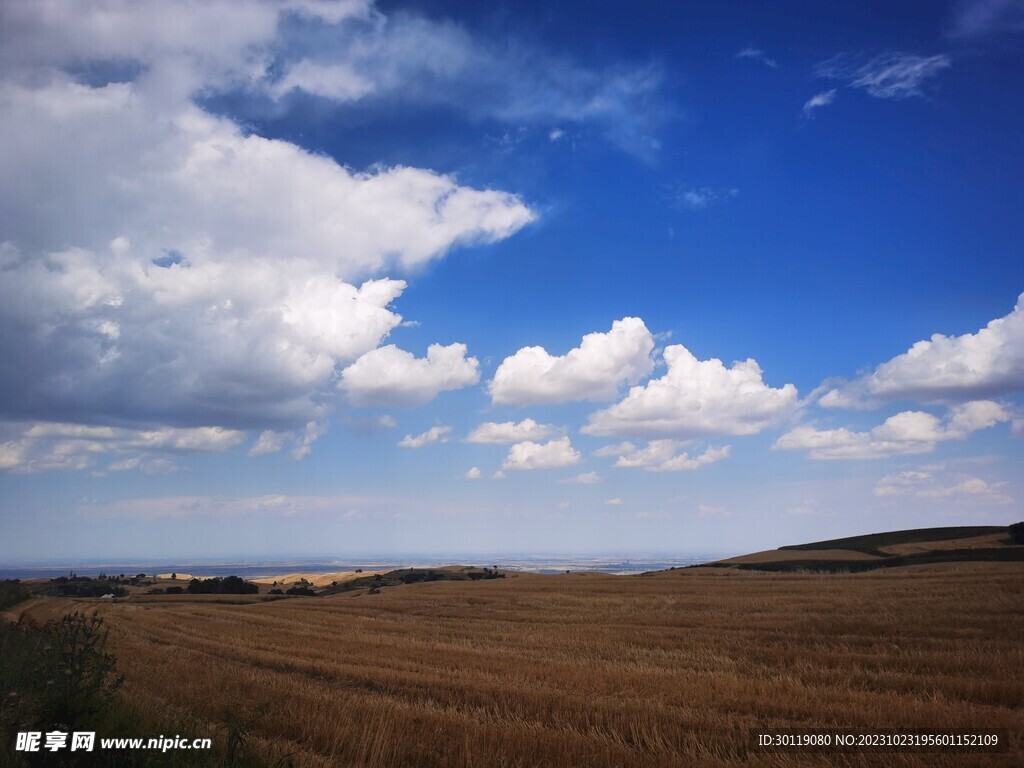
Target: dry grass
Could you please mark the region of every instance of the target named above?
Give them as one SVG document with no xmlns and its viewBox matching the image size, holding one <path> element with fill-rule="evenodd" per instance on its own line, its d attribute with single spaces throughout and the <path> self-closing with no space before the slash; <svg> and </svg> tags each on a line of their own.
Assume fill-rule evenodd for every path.
<svg viewBox="0 0 1024 768">
<path fill-rule="evenodd" d="M 253 583 L 264 585 L 271 585 L 275 583 L 279 586 L 289 586 L 304 580 L 316 587 L 322 587 L 330 585 L 335 582 L 342 583 L 366 576 L 372 576 L 377 573 L 386 573 L 387 571 L 381 570 L 377 571 L 373 570 L 361 571 L 349 570 L 325 573 L 291 573 L 252 579 Z"/>
<path fill-rule="evenodd" d="M 640 577 L 525 576 L 485 582 L 438 582 L 385 589 L 381 595 L 355 594 L 232 605 L 178 599 L 87 604 L 107 617 L 129 697 L 146 712 L 191 713 L 212 730 L 227 705 L 243 712 L 264 701 L 271 709 L 254 730 L 260 743 L 294 754 L 298 766 L 424 766 L 509 767 L 752 765 L 948 766 L 1024 764 L 1024 647 L 1024 572 L 1019 564 L 976 563 L 896 569 L 853 575 L 773 574 L 699 568 Z M 757 732 L 790 728 L 871 728 L 888 726 L 1012 732 L 1012 752 L 999 754 L 802 754 L 761 752 L 753 745 Z M 34 602 L 30 613 L 39 618 L 67 611 L 71 600 Z"/>
<path fill-rule="evenodd" d="M 884 546 L 878 548 L 884 552 L 895 555 L 906 555 L 938 550 L 944 551 L 961 549 L 988 548 L 995 548 L 1003 546 L 1011 546 L 1010 538 L 1005 532 L 980 536 L 928 542 L 914 542 Z"/>
</svg>

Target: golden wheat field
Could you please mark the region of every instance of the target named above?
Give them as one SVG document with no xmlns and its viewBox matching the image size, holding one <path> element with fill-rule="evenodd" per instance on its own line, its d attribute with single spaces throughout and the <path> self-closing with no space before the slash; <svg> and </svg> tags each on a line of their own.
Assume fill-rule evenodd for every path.
<svg viewBox="0 0 1024 768">
<path fill-rule="evenodd" d="M 931 565 L 858 574 L 769 574 L 720 569 L 692 569 L 635 577 L 592 575 L 517 576 L 495 581 L 424 583 L 340 596 L 235 604 L 172 597 L 104 603 L 46 599 L 28 606 L 35 619 L 86 606 L 106 617 L 128 697 L 146 713 L 188 715 L 213 734 L 228 707 L 243 715 L 267 709 L 253 724 L 253 739 L 271 755 L 291 754 L 297 766 L 599 767 L 770 765 L 942 766 L 1024 765 L 1024 572 L 1018 564 Z M 868 731 L 882 726 L 960 732 L 1009 732 L 1010 750 L 1002 753 L 776 752 L 761 750 L 755 744 L 757 733 L 802 728 L 827 730 L 836 726 Z"/>
</svg>

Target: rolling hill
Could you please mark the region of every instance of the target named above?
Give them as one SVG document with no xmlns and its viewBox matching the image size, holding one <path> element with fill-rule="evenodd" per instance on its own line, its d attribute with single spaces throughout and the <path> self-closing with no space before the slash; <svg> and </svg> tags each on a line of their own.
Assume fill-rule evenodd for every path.
<svg viewBox="0 0 1024 768">
<path fill-rule="evenodd" d="M 978 561 L 1024 561 L 1024 546 L 1010 530 L 1017 526 L 962 526 L 929 528 L 883 532 L 781 547 L 776 549 L 739 556 L 707 564 L 711 567 L 769 571 L 860 571 L 936 563 Z"/>
</svg>

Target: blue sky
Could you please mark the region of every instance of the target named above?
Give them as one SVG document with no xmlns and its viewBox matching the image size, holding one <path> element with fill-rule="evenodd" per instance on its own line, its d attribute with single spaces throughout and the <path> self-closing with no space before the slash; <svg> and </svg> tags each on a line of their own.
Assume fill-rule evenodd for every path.
<svg viewBox="0 0 1024 768">
<path fill-rule="evenodd" d="M 468 4 L 311 0 L 167 3 L 109 1 L 6 4 L 0 34 L 0 269 L 0 556 L 4 561 L 115 558 L 306 557 L 445 552 L 728 552 L 891 528 L 1012 522 L 1021 518 L 1024 367 L 1024 93 L 1024 6 L 1015 0 L 932 3 L 707 3 Z"/>
</svg>

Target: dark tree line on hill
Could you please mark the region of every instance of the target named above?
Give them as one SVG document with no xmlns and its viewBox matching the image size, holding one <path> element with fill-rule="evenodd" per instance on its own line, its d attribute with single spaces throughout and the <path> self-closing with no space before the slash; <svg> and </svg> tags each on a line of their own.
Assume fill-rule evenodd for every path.
<svg viewBox="0 0 1024 768">
<path fill-rule="evenodd" d="M 206 579 L 194 578 L 190 580 L 187 589 L 188 594 L 258 594 L 258 589 L 257 585 L 247 582 L 240 577 L 232 575 L 222 578 L 217 577 Z"/>
<path fill-rule="evenodd" d="M 1009 533 L 1014 544 L 1024 544 L 1024 522 L 1020 522 L 1009 525 Z"/>
<path fill-rule="evenodd" d="M 68 597 L 101 597 L 107 594 L 112 594 L 116 597 L 122 597 L 128 593 L 124 587 L 118 586 L 120 582 L 116 579 L 109 579 L 105 577 L 92 578 L 72 576 L 70 577 L 61 577 L 51 580 L 52 586 L 52 592 L 59 596 Z"/>
</svg>

